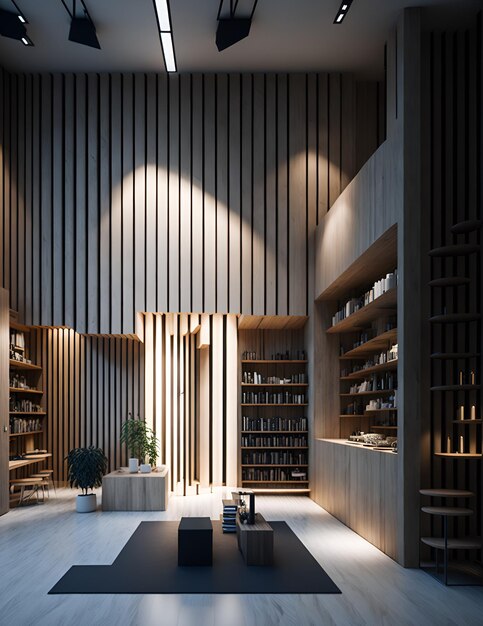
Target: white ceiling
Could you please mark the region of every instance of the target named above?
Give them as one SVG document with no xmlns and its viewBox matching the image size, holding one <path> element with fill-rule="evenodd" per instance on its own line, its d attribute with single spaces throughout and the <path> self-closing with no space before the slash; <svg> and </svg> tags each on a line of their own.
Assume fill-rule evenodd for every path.
<svg viewBox="0 0 483 626">
<path fill-rule="evenodd" d="M 219 0 L 170 0 L 175 47 L 179 72 L 296 71 L 330 70 L 335 71 L 353 71 L 361 75 L 376 75 L 382 72 L 384 43 L 402 8 L 411 4 L 411 0 L 354 0 L 349 13 L 342 25 L 334 25 L 333 21 L 341 0 L 259 0 L 249 37 L 219 54 L 215 46 L 216 18 Z M 10 70 L 35 72 L 40 71 L 164 71 L 164 67 L 152 0 L 85 0 L 96 27 L 102 50 L 91 49 L 68 41 L 70 19 L 60 0 L 16 0 L 29 22 L 28 33 L 36 47 L 28 48 L 15 41 L 0 36 L 0 64 Z M 453 24 L 457 19 L 468 20 L 481 5 L 481 0 L 417 0 L 416 5 L 427 7 L 438 7 L 438 18 Z M 13 11 L 11 0 L 0 0 L 0 7 Z M 251 0 L 239 0 L 241 5 Z"/>
</svg>

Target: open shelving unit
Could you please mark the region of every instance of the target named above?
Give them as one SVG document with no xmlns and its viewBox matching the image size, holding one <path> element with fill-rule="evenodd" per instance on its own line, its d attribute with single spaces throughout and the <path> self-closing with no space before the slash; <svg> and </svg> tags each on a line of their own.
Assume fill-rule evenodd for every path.
<svg viewBox="0 0 483 626">
<path fill-rule="evenodd" d="M 41 463 L 51 457 L 51 453 L 30 454 L 34 451 L 46 449 L 46 432 L 45 427 L 47 414 L 43 407 L 42 367 L 31 362 L 30 339 L 30 328 L 22 324 L 18 321 L 16 312 L 10 310 L 9 381 L 9 454 L 10 458 L 9 467 L 11 474 L 17 470 Z M 21 458 L 25 453 L 31 453 L 27 456 Z"/>
<path fill-rule="evenodd" d="M 310 494 L 308 470 L 309 446 L 309 431 L 307 414 L 309 381 L 306 372 L 308 363 L 303 346 L 303 329 L 293 329 L 282 331 L 266 328 L 256 330 L 239 330 L 240 368 L 240 425 L 239 474 L 241 486 L 252 489 L 257 493 L 275 494 Z M 246 352 L 255 354 L 257 358 L 244 358 Z"/>
</svg>

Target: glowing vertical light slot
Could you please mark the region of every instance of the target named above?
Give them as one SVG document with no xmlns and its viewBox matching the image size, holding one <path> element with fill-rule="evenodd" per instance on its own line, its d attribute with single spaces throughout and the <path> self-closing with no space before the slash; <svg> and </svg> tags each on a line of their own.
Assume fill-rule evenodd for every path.
<svg viewBox="0 0 483 626">
<path fill-rule="evenodd" d="M 169 32 L 161 32 L 161 39 L 167 72 L 175 72 L 177 71 L 173 45 L 172 34 Z"/>
<path fill-rule="evenodd" d="M 168 4 L 167 0 L 155 0 L 155 5 L 158 19 L 159 27 L 160 31 L 171 31 L 171 27 L 169 15 L 169 11 Z"/>
</svg>

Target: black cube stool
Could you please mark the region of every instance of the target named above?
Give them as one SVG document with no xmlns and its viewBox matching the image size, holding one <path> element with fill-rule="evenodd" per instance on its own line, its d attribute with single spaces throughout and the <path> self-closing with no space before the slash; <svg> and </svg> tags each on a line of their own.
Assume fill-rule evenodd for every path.
<svg viewBox="0 0 483 626">
<path fill-rule="evenodd" d="M 212 566 L 212 555 L 213 533 L 211 521 L 209 517 L 182 517 L 178 529 L 178 566 Z"/>
</svg>

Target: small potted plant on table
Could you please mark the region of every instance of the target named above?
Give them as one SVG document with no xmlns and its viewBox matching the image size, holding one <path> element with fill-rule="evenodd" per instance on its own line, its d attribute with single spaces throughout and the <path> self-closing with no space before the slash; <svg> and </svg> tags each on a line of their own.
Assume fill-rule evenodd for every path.
<svg viewBox="0 0 483 626">
<path fill-rule="evenodd" d="M 77 496 L 76 503 L 76 508 L 77 512 L 82 513 L 92 512 L 96 510 L 97 506 L 96 494 L 92 490 L 102 485 L 102 477 L 107 472 L 108 461 L 102 449 L 92 446 L 85 448 L 76 448 L 70 451 L 66 458 L 68 465 L 68 480 L 71 487 L 75 487 L 81 489 L 82 493 Z"/>
<path fill-rule="evenodd" d="M 146 423 L 144 419 L 136 419 L 129 417 L 127 421 L 122 425 L 121 432 L 121 442 L 126 444 L 130 456 L 129 461 L 129 471 L 133 473 L 137 472 L 139 463 L 141 473 L 150 473 L 152 466 L 156 466 L 156 461 L 158 457 L 158 442 L 154 432 Z"/>
</svg>

